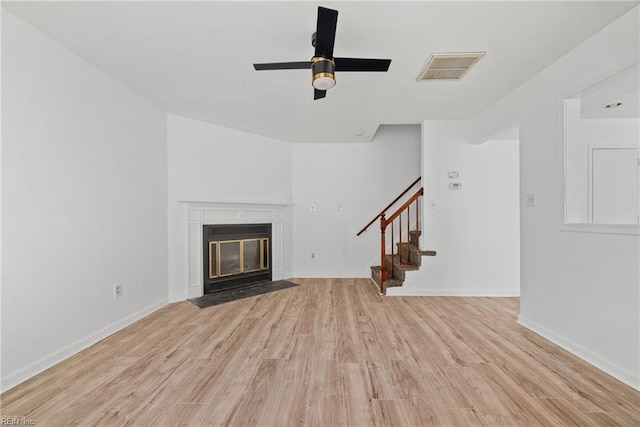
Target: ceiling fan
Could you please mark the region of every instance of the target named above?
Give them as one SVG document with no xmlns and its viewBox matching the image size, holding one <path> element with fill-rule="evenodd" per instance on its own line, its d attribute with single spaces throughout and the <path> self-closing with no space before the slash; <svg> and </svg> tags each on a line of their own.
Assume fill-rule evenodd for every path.
<svg viewBox="0 0 640 427">
<path fill-rule="evenodd" d="M 316 32 L 312 36 L 312 45 L 315 49 L 315 53 L 310 61 L 254 64 L 256 71 L 269 70 L 312 69 L 312 84 L 314 88 L 314 100 L 324 98 L 327 90 L 335 86 L 335 72 L 387 72 L 392 60 L 388 59 L 346 58 L 333 57 L 338 11 L 318 6 L 318 11 Z"/>
</svg>

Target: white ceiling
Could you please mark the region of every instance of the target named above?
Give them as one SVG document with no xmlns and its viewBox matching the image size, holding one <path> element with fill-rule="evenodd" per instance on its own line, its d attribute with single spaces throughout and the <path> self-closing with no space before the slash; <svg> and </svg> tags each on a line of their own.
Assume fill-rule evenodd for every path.
<svg viewBox="0 0 640 427">
<path fill-rule="evenodd" d="M 355 2 L 146 2 L 4 2 L 9 10 L 167 112 L 278 139 L 295 142 L 350 142 L 371 140 L 379 124 L 415 124 L 427 119 L 458 119 L 471 118 L 631 8 L 638 2 Z M 314 101 L 309 70 L 253 71 L 253 62 L 308 61 L 314 52 L 309 39 L 315 31 L 317 5 L 339 10 L 335 56 L 387 58 L 393 59 L 388 73 L 337 73 L 337 86 L 322 100 Z M 439 81 L 419 82 L 415 80 L 432 52 L 488 52 L 462 81 Z"/>
</svg>

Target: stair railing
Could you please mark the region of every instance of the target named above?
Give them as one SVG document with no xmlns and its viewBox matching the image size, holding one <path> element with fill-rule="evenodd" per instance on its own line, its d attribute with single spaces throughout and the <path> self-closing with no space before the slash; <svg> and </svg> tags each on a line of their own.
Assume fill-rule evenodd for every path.
<svg viewBox="0 0 640 427">
<path fill-rule="evenodd" d="M 390 203 L 377 215 L 362 229 L 356 234 L 359 236 L 364 232 L 376 221 L 385 215 L 386 215 L 386 211 L 405 195 L 412 188 L 422 179 L 419 177 L 411 184 Z"/>
<path fill-rule="evenodd" d="M 387 227 L 391 226 L 391 277 L 393 277 L 395 260 L 394 248 L 396 244 L 394 237 L 394 221 L 398 220 L 399 241 L 397 246 L 398 250 L 399 264 L 411 265 L 411 254 L 410 250 L 411 240 L 410 234 L 411 220 L 410 207 L 415 203 L 416 232 L 420 230 L 419 223 L 419 203 L 418 199 L 424 194 L 424 189 L 421 188 L 413 195 L 387 219 L 383 211 L 380 216 L 381 240 L 381 260 L 380 287 L 380 294 L 385 295 L 385 282 L 387 279 L 387 273 L 386 234 Z M 402 221 L 402 217 L 406 211 L 406 233 L 407 237 L 406 246 L 406 258 L 403 263 L 403 241 L 402 234 L 403 230 Z"/>
</svg>

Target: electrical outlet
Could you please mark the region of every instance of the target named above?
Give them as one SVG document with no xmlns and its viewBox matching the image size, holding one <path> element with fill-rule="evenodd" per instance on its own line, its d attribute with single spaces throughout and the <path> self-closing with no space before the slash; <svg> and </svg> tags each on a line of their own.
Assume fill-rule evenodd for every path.
<svg viewBox="0 0 640 427">
<path fill-rule="evenodd" d="M 123 285 L 121 284 L 115 284 L 113 288 L 114 294 L 114 298 L 117 298 L 122 296 L 123 294 Z"/>
<path fill-rule="evenodd" d="M 311 253 L 311 259 L 315 259 L 315 253 Z"/>
</svg>

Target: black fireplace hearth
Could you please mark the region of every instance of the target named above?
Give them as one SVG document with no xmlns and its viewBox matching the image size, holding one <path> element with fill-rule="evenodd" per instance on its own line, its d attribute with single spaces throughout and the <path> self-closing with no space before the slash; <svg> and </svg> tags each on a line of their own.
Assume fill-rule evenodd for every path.
<svg viewBox="0 0 640 427">
<path fill-rule="evenodd" d="M 271 259 L 271 224 L 231 224 L 229 225 L 203 225 L 203 262 L 204 294 L 232 289 L 272 280 Z"/>
</svg>

